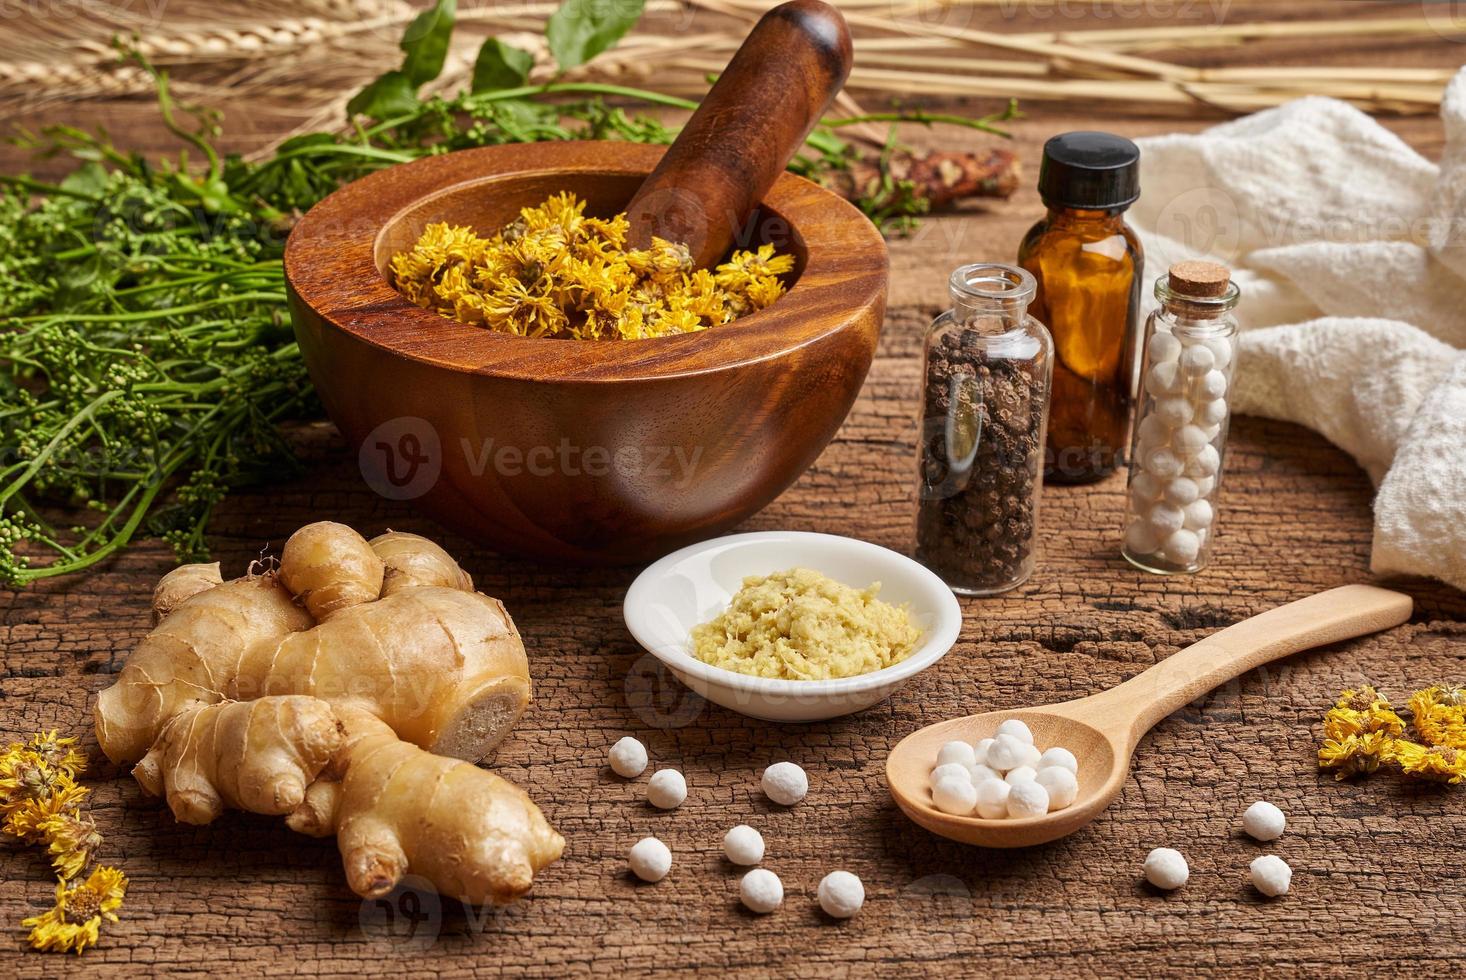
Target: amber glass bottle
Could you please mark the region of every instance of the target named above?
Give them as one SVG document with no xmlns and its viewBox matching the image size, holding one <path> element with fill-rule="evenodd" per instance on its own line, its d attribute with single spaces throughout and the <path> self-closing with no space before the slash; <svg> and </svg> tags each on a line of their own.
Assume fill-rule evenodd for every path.
<svg viewBox="0 0 1466 980">
<path fill-rule="evenodd" d="M 1138 198 L 1138 148 L 1129 140 L 1106 133 L 1074 132 L 1050 138 L 1044 149 L 1038 188 L 1049 213 L 1026 234 L 1019 251 L 1019 264 L 1036 278 L 1038 288 L 1031 312 L 1049 327 L 1056 347 L 1045 457 L 1045 480 L 1057 483 L 1086 483 L 1103 478 L 1121 465 L 1128 439 L 1138 333 L 1143 257 L 1138 238 L 1124 220 L 1125 209 Z"/>
</svg>

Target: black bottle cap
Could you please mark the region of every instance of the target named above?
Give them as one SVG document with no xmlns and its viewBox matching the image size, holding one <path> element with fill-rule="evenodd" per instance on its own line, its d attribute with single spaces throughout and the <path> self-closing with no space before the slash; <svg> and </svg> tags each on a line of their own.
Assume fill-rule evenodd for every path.
<svg viewBox="0 0 1466 980">
<path fill-rule="evenodd" d="M 1078 131 L 1058 135 L 1048 140 L 1044 147 L 1038 186 L 1042 198 L 1047 206 L 1091 210 L 1113 210 L 1126 207 L 1139 198 L 1139 149 L 1130 139 L 1102 132 Z"/>
</svg>

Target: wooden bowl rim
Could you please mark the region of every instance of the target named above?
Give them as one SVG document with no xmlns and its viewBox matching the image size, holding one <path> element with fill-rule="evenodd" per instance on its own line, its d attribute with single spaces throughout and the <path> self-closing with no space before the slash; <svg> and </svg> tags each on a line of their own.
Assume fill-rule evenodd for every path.
<svg viewBox="0 0 1466 980">
<path fill-rule="evenodd" d="M 647 175 L 666 148 L 619 141 L 571 141 L 484 147 L 424 158 L 378 171 L 342 187 L 314 206 L 294 227 L 283 255 L 287 283 L 295 298 L 332 326 L 386 352 L 448 370 L 536 381 L 597 382 L 671 378 L 723 370 L 780 356 L 859 323 L 871 309 L 883 307 L 887 280 L 886 246 L 882 235 L 860 211 L 835 193 L 786 171 L 762 203 L 788 221 L 805 246 L 807 260 L 796 284 L 772 306 L 726 326 L 672 337 L 600 342 L 516 337 L 455 321 L 406 301 L 380 274 L 375 259 L 377 240 L 391 222 L 422 201 L 470 183 L 491 183 L 539 173 Z"/>
</svg>

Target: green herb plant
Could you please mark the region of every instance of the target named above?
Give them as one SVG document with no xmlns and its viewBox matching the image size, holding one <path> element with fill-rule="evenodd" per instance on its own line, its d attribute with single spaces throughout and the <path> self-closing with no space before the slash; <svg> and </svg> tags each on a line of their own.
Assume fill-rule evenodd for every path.
<svg viewBox="0 0 1466 980">
<path fill-rule="evenodd" d="M 120 148 L 105 135 L 57 125 L 21 139 L 39 153 L 70 155 L 79 165 L 58 184 L 0 175 L 0 581 L 12 587 L 89 569 L 143 534 L 165 538 L 182 561 L 207 555 L 206 527 L 217 504 L 235 487 L 287 475 L 298 466 L 281 424 L 320 416 L 288 319 L 281 257 L 285 238 L 296 216 L 345 183 L 386 166 L 468 147 L 549 140 L 614 139 L 665 145 L 676 132 L 653 117 L 629 114 L 624 105 L 690 111 L 694 102 L 616 85 L 556 81 L 529 84 L 532 56 L 493 37 L 482 44 L 468 89 L 452 96 L 420 94 L 442 71 L 455 18 L 455 0 L 441 0 L 410 23 L 401 44 L 403 64 L 374 80 L 349 101 L 347 128 L 292 137 L 261 162 L 221 156 L 214 148 L 220 116 L 207 108 L 176 104 L 166 76 L 121 44 L 118 49 L 153 74 L 162 120 L 185 146 L 175 159 L 154 162 Z M 638 20 L 641 4 L 566 0 L 547 23 L 547 41 L 561 71 L 582 64 L 616 43 Z M 934 116 L 888 113 L 818 127 L 790 169 L 815 179 L 846 166 L 856 152 L 836 128 L 859 121 L 932 123 Z M 862 205 L 882 226 L 905 227 L 924 206 L 895 182 Z M 998 124 L 1015 114 L 1009 110 L 982 119 L 943 119 L 1001 135 Z"/>
</svg>

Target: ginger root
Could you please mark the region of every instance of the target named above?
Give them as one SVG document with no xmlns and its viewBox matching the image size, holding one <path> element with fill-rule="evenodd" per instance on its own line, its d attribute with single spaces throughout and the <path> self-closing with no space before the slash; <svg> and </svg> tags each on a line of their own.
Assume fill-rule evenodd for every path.
<svg viewBox="0 0 1466 980">
<path fill-rule="evenodd" d="M 336 832 L 350 884 L 361 896 L 381 896 L 412 870 L 447 894 L 476 903 L 509 901 L 529 889 L 536 871 L 558 858 L 564 843 L 521 789 L 471 764 L 485 757 L 518 719 L 529 699 L 528 665 L 522 642 L 501 602 L 473 591 L 471 580 L 440 547 L 418 536 L 391 532 L 368 542 L 345 525 L 323 522 L 304 527 L 286 542 L 278 569 L 220 583 L 217 566 L 185 566 L 164 577 L 154 595 L 155 626 L 96 704 L 96 737 L 113 762 L 135 762 L 134 775 L 146 792 L 163 796 L 179 821 L 207 824 L 228 807 L 287 817 L 293 829 L 320 836 Z"/>
</svg>

